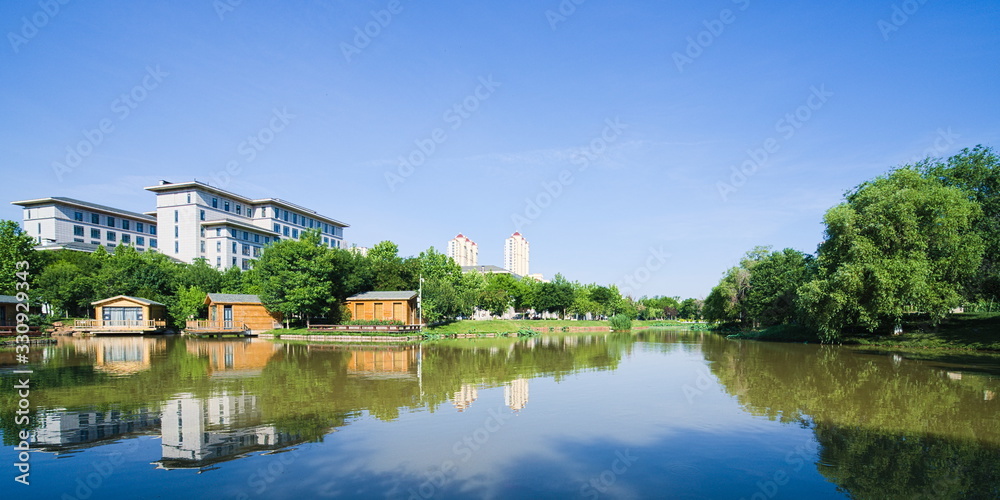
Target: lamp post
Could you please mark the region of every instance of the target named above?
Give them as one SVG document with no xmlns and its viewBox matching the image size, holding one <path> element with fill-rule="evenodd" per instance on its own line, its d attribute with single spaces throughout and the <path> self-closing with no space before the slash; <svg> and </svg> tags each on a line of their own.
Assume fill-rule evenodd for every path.
<svg viewBox="0 0 1000 500">
<path fill-rule="evenodd" d="M 422 285 L 424 281 L 421 274 L 419 278 L 418 293 L 418 324 L 423 325 L 422 316 Z"/>
</svg>

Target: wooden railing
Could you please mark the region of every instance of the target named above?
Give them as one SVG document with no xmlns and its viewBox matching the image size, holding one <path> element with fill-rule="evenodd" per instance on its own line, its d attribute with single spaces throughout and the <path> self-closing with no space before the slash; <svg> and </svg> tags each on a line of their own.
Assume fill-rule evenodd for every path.
<svg viewBox="0 0 1000 500">
<path fill-rule="evenodd" d="M 383 332 L 398 333 L 419 332 L 422 325 L 412 325 L 310 325 L 307 330 L 314 332 L 335 332 L 339 331 L 346 332 Z"/>
<path fill-rule="evenodd" d="M 16 326 L 8 326 L 0 326 L 0 336 L 11 336 L 22 335 L 17 332 Z M 44 335 L 41 328 L 37 326 L 28 327 L 28 331 L 24 334 L 30 337 L 36 337 Z"/>
<path fill-rule="evenodd" d="M 85 320 L 74 320 L 74 328 L 87 329 L 120 330 L 152 330 L 165 328 L 167 323 L 163 320 L 102 320 L 89 319 Z"/>
<path fill-rule="evenodd" d="M 199 320 L 188 320 L 186 323 L 186 329 L 190 331 L 205 331 L 220 332 L 231 331 L 235 332 L 248 330 L 249 328 L 246 324 L 237 321 Z"/>
</svg>

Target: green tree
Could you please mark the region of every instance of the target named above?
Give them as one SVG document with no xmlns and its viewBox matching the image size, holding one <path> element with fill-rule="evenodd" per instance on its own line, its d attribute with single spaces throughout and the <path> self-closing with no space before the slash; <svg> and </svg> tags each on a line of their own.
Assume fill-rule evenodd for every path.
<svg viewBox="0 0 1000 500">
<path fill-rule="evenodd" d="M 223 275 L 216 269 L 208 264 L 205 258 L 197 258 L 193 263 L 181 265 L 176 276 L 176 282 L 177 286 L 186 287 L 190 287 L 194 286 L 208 293 L 223 293 Z"/>
<path fill-rule="evenodd" d="M 403 259 L 398 256 L 398 246 L 390 241 L 383 241 L 376 244 L 368 251 L 367 258 L 372 274 L 372 285 L 375 290 L 392 291 L 412 289 L 416 283 L 415 275 L 413 277 L 412 269 L 407 266 Z"/>
<path fill-rule="evenodd" d="M 266 248 L 254 265 L 255 271 L 260 281 L 261 291 L 260 298 L 268 309 L 283 313 L 286 319 L 286 326 L 290 317 L 310 318 L 323 316 L 330 312 L 336 302 L 333 292 L 333 275 L 334 269 L 331 249 L 322 245 L 319 232 L 315 230 L 304 231 L 299 240 L 282 240 Z"/>
<path fill-rule="evenodd" d="M 34 278 L 41 270 L 39 266 L 41 262 L 40 257 L 34 249 L 35 240 L 25 233 L 17 222 L 7 220 L 0 220 L 0 294 L 13 295 L 20 291 L 31 292 L 23 287 L 19 288 L 17 284 L 22 281 L 15 273 L 22 271 L 27 271 L 27 282 L 29 287 L 34 282 Z M 27 262 L 27 267 L 17 264 L 20 262 Z"/>
<path fill-rule="evenodd" d="M 924 177 L 914 168 L 902 168 L 859 186 L 846 196 L 846 202 L 831 209 L 825 215 L 826 239 L 819 248 L 818 278 L 800 287 L 799 294 L 802 304 L 825 340 L 834 340 L 847 328 L 858 328 L 869 332 L 890 331 L 907 312 L 924 312 L 936 319 L 943 318 L 949 310 L 961 303 L 962 284 L 979 268 L 985 245 L 974 227 L 982 210 L 961 190 Z"/>
<path fill-rule="evenodd" d="M 964 191 L 969 198 L 979 204 L 984 215 L 976 220 L 976 229 L 984 241 L 985 247 L 984 257 L 979 269 L 967 282 L 966 292 L 969 299 L 987 299 L 1000 300 L 1000 157 L 989 148 L 980 145 L 972 149 L 964 149 L 958 154 L 951 157 L 946 161 L 927 161 L 922 163 L 920 167 L 925 176 L 936 180 L 947 186 L 955 187 Z"/>
<path fill-rule="evenodd" d="M 96 299 L 93 290 L 93 280 L 75 264 L 61 259 L 47 266 L 43 269 L 37 279 L 37 293 L 41 300 L 51 305 L 55 313 L 83 317 L 88 315 L 89 304 Z"/>
<path fill-rule="evenodd" d="M 678 317 L 683 319 L 696 320 L 700 320 L 703 316 L 703 311 L 704 301 L 692 298 L 688 298 L 683 300 L 678 308 Z"/>
<path fill-rule="evenodd" d="M 207 313 L 207 307 L 205 304 L 206 292 L 201 289 L 197 286 L 182 286 L 177 289 L 175 294 L 168 302 L 168 312 L 171 317 L 175 326 L 179 329 L 185 328 L 187 320 L 204 317 Z"/>
<path fill-rule="evenodd" d="M 99 270 L 94 279 L 94 293 L 100 299 L 119 295 L 127 295 L 140 297 L 163 302 L 173 293 L 174 279 L 179 266 L 163 254 L 154 251 L 138 252 L 133 246 L 119 245 L 113 254 L 100 253 L 103 247 L 99 247 L 94 257 L 99 263 Z"/>
<path fill-rule="evenodd" d="M 762 255 L 753 264 L 746 298 L 748 315 L 754 326 L 769 326 L 788 323 L 799 322 L 801 316 L 797 307 L 797 289 L 815 277 L 814 257 L 792 249 L 787 248 L 779 252 L 773 252 Z"/>
</svg>

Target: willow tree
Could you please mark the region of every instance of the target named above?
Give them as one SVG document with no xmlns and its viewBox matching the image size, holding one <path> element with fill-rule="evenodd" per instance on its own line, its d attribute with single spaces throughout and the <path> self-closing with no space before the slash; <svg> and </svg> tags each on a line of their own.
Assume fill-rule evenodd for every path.
<svg viewBox="0 0 1000 500">
<path fill-rule="evenodd" d="M 800 301 L 825 340 L 834 340 L 846 329 L 858 329 L 870 332 L 891 330 L 907 312 L 925 312 L 937 321 L 961 303 L 962 283 L 979 269 L 985 246 L 974 226 L 981 214 L 980 207 L 961 190 L 924 177 L 914 168 L 905 167 L 862 184 L 847 194 L 845 202 L 825 213 L 826 239 L 819 247 L 817 278 L 799 288 Z"/>
</svg>

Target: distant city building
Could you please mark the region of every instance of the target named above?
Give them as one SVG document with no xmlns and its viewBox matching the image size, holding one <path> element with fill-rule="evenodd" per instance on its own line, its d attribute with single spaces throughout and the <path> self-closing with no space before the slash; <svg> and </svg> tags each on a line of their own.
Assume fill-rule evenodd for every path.
<svg viewBox="0 0 1000 500">
<path fill-rule="evenodd" d="M 94 251 L 99 246 L 134 245 L 137 250 L 155 249 L 168 256 L 183 262 L 191 263 L 200 258 L 219 269 L 234 267 L 249 269 L 251 261 L 259 256 L 264 246 L 281 239 L 298 239 L 306 230 L 319 230 L 321 244 L 333 248 L 343 248 L 343 229 L 349 225 L 304 207 L 276 198 L 252 199 L 196 181 L 178 183 L 162 182 L 158 185 L 145 188 L 157 195 L 157 211 L 142 214 L 70 198 L 54 197 L 11 202 L 23 207 L 23 229 L 37 241 L 37 249 L 63 249 Z"/>
<path fill-rule="evenodd" d="M 520 276 L 527 276 L 529 273 L 529 243 L 519 232 L 515 232 L 510 237 L 505 240 L 504 253 L 504 268 Z"/>
<path fill-rule="evenodd" d="M 467 237 L 460 233 L 454 238 L 448 242 L 447 249 L 447 255 L 453 259 L 459 266 L 474 266 L 478 265 L 478 245 Z"/>
<path fill-rule="evenodd" d="M 549 282 L 549 280 L 545 280 L 542 273 L 533 273 L 526 276 L 533 279 L 536 281 L 545 283 Z"/>
<path fill-rule="evenodd" d="M 474 266 L 461 266 L 463 272 L 467 273 L 475 271 L 484 274 L 498 273 L 499 274 L 511 274 L 514 278 L 519 280 L 521 276 L 511 272 L 509 269 L 504 268 L 494 265 L 478 265 Z"/>
</svg>

